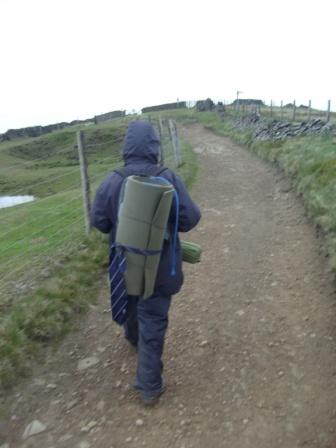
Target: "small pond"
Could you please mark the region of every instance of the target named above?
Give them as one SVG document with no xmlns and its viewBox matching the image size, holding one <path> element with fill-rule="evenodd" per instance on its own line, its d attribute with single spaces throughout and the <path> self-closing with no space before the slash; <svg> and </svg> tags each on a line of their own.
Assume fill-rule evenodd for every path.
<svg viewBox="0 0 336 448">
<path fill-rule="evenodd" d="M 34 201 L 34 196 L 24 195 L 22 196 L 0 196 L 0 209 L 3 208 L 10 207 L 28 202 Z"/>
</svg>

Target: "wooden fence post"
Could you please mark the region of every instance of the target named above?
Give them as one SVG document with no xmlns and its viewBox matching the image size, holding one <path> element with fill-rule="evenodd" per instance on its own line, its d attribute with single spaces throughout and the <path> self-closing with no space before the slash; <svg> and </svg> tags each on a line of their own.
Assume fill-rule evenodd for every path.
<svg viewBox="0 0 336 448">
<path fill-rule="evenodd" d="M 161 117 L 160 116 L 158 121 L 159 123 L 158 129 L 159 127 L 160 141 L 160 158 L 159 162 L 162 167 L 164 164 L 164 152 L 163 135 L 164 137 L 163 129 L 163 125 Z"/>
<path fill-rule="evenodd" d="M 283 118 L 283 100 L 281 100 L 280 109 L 280 119 L 282 122 Z"/>
<path fill-rule="evenodd" d="M 178 136 L 177 127 L 176 121 L 174 119 L 173 123 L 175 140 L 176 150 L 177 156 L 177 160 L 178 162 L 177 167 L 181 166 L 182 164 L 182 158 L 180 145 L 180 141 Z"/>
<path fill-rule="evenodd" d="M 173 120 L 169 119 L 168 121 L 168 125 L 170 137 L 172 143 L 174 154 L 176 168 L 177 166 L 178 168 L 181 164 L 180 147 L 179 149 L 178 139 L 176 133 L 176 129 Z"/>
<path fill-rule="evenodd" d="M 90 214 L 90 207 L 91 209 L 90 200 L 90 187 L 87 166 L 87 162 L 84 149 L 83 136 L 83 131 L 77 131 L 77 145 L 79 157 L 81 177 L 82 189 L 83 204 L 84 212 L 85 224 L 86 234 L 88 235 L 91 229 Z"/>
<path fill-rule="evenodd" d="M 292 120 L 294 123 L 296 116 L 296 100 L 294 100 L 293 103 L 293 111 Z"/>
<path fill-rule="evenodd" d="M 311 100 L 309 100 L 308 113 L 308 121 L 312 120 L 311 119 Z"/>
<path fill-rule="evenodd" d="M 271 100 L 270 105 L 270 116 L 273 117 L 273 100 Z"/>
<path fill-rule="evenodd" d="M 328 104 L 326 117 L 326 121 L 329 122 L 330 120 L 330 114 L 331 104 L 331 100 L 328 100 Z"/>
<path fill-rule="evenodd" d="M 174 156 L 175 161 L 175 165 L 177 166 L 176 153 L 175 148 L 175 144 L 173 136 L 172 124 L 171 121 L 173 120 L 168 119 L 167 123 L 169 135 L 170 140 L 172 145 Z"/>
</svg>

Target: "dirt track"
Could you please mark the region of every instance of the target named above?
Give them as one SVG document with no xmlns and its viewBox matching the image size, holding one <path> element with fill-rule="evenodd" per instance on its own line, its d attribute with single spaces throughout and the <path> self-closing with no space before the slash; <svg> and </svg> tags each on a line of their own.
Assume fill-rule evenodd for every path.
<svg viewBox="0 0 336 448">
<path fill-rule="evenodd" d="M 158 406 L 152 409 L 144 409 L 132 387 L 137 356 L 124 340 L 119 329 L 110 323 L 110 315 L 106 312 L 108 292 L 104 289 L 98 303 L 80 325 L 80 330 L 69 336 L 54 352 L 50 349 L 44 365 L 35 369 L 34 378 L 18 386 L 5 401 L 12 422 L 3 422 L 0 431 L 8 434 L 9 447 L 38 447 L 105 448 L 140 447 L 157 448 L 174 447 L 181 448 L 202 447 L 255 448 L 336 447 L 336 312 L 334 287 L 312 225 L 306 219 L 301 203 L 290 190 L 286 181 L 270 167 L 243 149 L 197 125 L 182 130 L 200 155 L 201 175 L 193 190 L 193 196 L 202 208 L 203 218 L 198 228 L 186 238 L 199 242 L 204 250 L 202 264 L 195 266 L 185 266 L 186 280 L 183 292 L 174 298 L 170 316 L 170 326 L 164 358 L 167 389 Z M 21 439 L 24 429 L 34 418 L 46 425 L 47 430 L 25 440 Z M 93 366 L 78 370 L 78 361 L 94 356 Z"/>
</svg>

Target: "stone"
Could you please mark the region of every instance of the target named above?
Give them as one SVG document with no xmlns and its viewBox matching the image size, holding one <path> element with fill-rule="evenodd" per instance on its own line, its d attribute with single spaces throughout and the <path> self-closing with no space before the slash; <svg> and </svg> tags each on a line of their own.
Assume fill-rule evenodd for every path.
<svg viewBox="0 0 336 448">
<path fill-rule="evenodd" d="M 78 448 L 90 448 L 90 443 L 86 441 L 83 441 L 78 444 Z"/>
<path fill-rule="evenodd" d="M 90 430 L 96 426 L 97 424 L 97 422 L 95 421 L 90 421 L 87 425 L 87 426 L 89 429 Z"/>
<path fill-rule="evenodd" d="M 80 431 L 86 433 L 90 431 L 97 426 L 98 422 L 96 421 L 90 421 L 90 422 L 85 425 L 86 426 L 81 427 Z"/>
<path fill-rule="evenodd" d="M 182 426 L 189 425 L 190 424 L 190 420 L 186 419 L 188 420 L 181 420 L 180 425 Z"/>
<path fill-rule="evenodd" d="M 66 442 L 72 438 L 73 438 L 73 435 L 71 434 L 64 434 L 64 435 L 60 437 L 58 441 L 61 443 Z"/>
<path fill-rule="evenodd" d="M 57 405 L 61 403 L 61 400 L 60 399 L 56 399 L 56 400 L 51 401 L 51 404 L 56 406 Z"/>
<path fill-rule="evenodd" d="M 66 405 L 66 409 L 69 411 L 70 410 L 77 405 L 79 401 L 78 399 L 75 399 L 71 401 Z"/>
<path fill-rule="evenodd" d="M 45 386 L 46 381 L 44 379 L 36 378 L 34 381 L 34 386 Z"/>
<path fill-rule="evenodd" d="M 81 359 L 78 363 L 77 369 L 81 371 L 91 367 L 99 363 L 99 359 L 96 357 L 94 356 L 83 359 Z"/>
<path fill-rule="evenodd" d="M 40 433 L 46 431 L 47 427 L 44 424 L 37 420 L 33 420 L 30 424 L 26 425 L 28 426 L 26 427 L 22 437 L 23 439 L 27 439 L 29 437 Z"/>
<path fill-rule="evenodd" d="M 207 344 L 208 346 L 208 341 L 206 340 L 202 340 L 204 341 L 200 342 L 199 346 L 202 347 L 206 346 Z"/>
<path fill-rule="evenodd" d="M 105 406 L 105 402 L 104 400 L 100 400 L 97 405 L 97 411 L 98 409 L 101 413 L 103 411 Z"/>
<path fill-rule="evenodd" d="M 136 422 L 136 426 L 139 427 L 143 426 L 144 425 L 144 421 L 141 419 L 137 419 Z"/>
</svg>

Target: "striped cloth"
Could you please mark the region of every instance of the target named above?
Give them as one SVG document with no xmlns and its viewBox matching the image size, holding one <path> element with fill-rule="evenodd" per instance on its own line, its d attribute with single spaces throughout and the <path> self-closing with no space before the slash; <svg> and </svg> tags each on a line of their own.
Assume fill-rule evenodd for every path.
<svg viewBox="0 0 336 448">
<path fill-rule="evenodd" d="M 123 250 L 112 245 L 110 253 L 110 262 L 108 271 L 110 280 L 111 304 L 112 317 L 118 324 L 122 325 L 126 321 L 127 317 L 127 312 L 128 298 L 126 289 L 126 285 L 124 277 L 124 273 L 126 269 L 126 258 Z"/>
<path fill-rule="evenodd" d="M 111 302 L 112 319 L 120 325 L 124 324 L 128 317 L 129 312 L 128 301 L 128 297 L 124 275 L 127 268 L 127 263 L 126 261 L 125 250 L 137 254 L 147 256 L 160 254 L 162 250 L 142 250 L 128 246 L 124 246 L 116 243 L 111 246 L 110 255 L 110 261 L 108 270 L 110 282 Z"/>
</svg>

